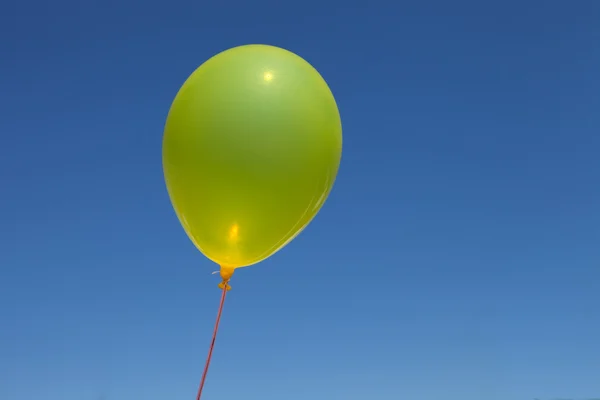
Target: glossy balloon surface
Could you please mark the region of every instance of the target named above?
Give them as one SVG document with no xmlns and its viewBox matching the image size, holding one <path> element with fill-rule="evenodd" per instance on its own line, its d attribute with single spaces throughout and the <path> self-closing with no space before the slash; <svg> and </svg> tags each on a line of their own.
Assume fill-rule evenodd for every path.
<svg viewBox="0 0 600 400">
<path fill-rule="evenodd" d="M 302 58 L 284 49 L 265 45 L 249 45 L 234 48 L 218 54 L 199 67 L 184 83 L 173 102 L 166 121 L 163 142 L 163 166 L 166 185 L 176 213 L 187 234 L 201 252 L 219 265 L 234 268 L 251 265 L 265 259 L 283 247 L 307 226 L 323 205 L 333 186 L 340 163 L 342 147 L 342 126 L 336 102 L 326 82 L 316 70 Z"/>
</svg>

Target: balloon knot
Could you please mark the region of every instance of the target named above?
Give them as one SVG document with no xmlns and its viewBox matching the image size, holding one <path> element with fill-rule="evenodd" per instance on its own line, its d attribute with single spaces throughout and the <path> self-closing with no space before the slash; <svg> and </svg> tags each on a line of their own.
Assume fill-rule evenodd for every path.
<svg viewBox="0 0 600 400">
<path fill-rule="evenodd" d="M 228 292 L 231 288 L 232 287 L 228 284 L 234 272 L 234 268 L 230 267 L 221 266 L 220 273 L 222 280 L 222 282 L 217 286 L 221 289 L 226 289 Z"/>
</svg>

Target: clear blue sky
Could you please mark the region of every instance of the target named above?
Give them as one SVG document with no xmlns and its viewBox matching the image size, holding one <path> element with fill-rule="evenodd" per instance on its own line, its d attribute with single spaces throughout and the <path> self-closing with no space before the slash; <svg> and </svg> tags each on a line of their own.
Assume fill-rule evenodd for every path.
<svg viewBox="0 0 600 400">
<path fill-rule="evenodd" d="M 173 213 L 162 177 L 161 154 L 162 129 L 171 101 L 187 76 L 208 57 L 231 46 L 258 42 L 282 46 L 303 56 L 323 74 L 338 100 L 344 127 L 344 154 L 338 180 L 326 205 L 310 226 L 286 248 L 262 264 L 236 272 L 205 393 L 206 400 L 408 399 L 421 400 L 517 400 L 600 397 L 600 1 L 432 2 L 418 6 L 398 2 L 257 1 L 50 1 L 6 2 L 0 6 L 0 400 L 180 400 L 194 399 L 218 304 L 216 268 L 193 247 Z"/>
</svg>

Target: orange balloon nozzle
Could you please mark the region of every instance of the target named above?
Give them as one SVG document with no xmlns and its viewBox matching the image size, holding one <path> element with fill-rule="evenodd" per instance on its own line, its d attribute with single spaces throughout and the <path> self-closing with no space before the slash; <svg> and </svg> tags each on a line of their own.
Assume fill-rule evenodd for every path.
<svg viewBox="0 0 600 400">
<path fill-rule="evenodd" d="M 221 266 L 220 271 L 220 275 L 223 281 L 219 284 L 219 288 L 222 289 L 226 288 L 226 290 L 230 290 L 231 286 L 228 284 L 233 274 L 235 269 L 231 267 Z"/>
</svg>

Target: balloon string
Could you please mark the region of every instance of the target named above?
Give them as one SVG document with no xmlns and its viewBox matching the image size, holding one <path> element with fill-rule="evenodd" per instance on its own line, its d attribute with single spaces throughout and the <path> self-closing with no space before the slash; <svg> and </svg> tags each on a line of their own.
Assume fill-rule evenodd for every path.
<svg viewBox="0 0 600 400">
<path fill-rule="evenodd" d="M 210 364 L 215 343 L 218 331 L 220 321 L 228 287 L 227 282 L 224 282 L 221 299 L 215 324 L 212 339 L 204 369 L 198 391 L 196 398 L 196 400 L 200 400 L 208 371 Z"/>
</svg>

